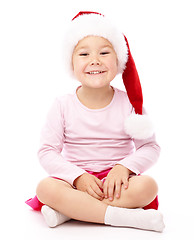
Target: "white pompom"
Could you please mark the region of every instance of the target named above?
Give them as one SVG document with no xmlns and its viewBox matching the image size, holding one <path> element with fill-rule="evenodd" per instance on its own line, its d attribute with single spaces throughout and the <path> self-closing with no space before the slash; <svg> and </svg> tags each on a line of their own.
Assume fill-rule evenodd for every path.
<svg viewBox="0 0 194 240">
<path fill-rule="evenodd" d="M 128 116 L 128 117 L 125 121 L 124 127 L 127 134 L 131 136 L 131 138 L 138 139 L 146 139 L 153 136 L 154 132 L 154 128 L 153 125 L 151 121 L 147 115 L 132 114 Z"/>
</svg>

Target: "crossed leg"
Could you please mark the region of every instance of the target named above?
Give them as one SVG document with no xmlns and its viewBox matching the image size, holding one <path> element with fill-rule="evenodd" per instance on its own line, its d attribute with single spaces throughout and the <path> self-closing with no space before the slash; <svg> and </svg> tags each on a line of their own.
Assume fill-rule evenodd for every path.
<svg viewBox="0 0 194 240">
<path fill-rule="evenodd" d="M 110 201 L 107 199 L 100 201 L 94 198 L 87 193 L 77 190 L 71 187 L 71 185 L 64 181 L 52 178 L 47 178 L 42 180 L 39 184 L 37 188 L 37 196 L 40 201 L 45 204 L 56 210 L 66 216 L 70 218 L 82 221 L 98 223 L 104 224 L 105 215 L 108 205 L 112 206 L 126 208 L 139 208 L 143 207 L 147 205 L 154 200 L 157 194 L 158 188 L 156 182 L 151 178 L 147 176 L 135 176 L 129 179 L 129 186 L 126 191 L 123 187 L 121 192 L 121 196 L 118 200 L 115 196 L 113 201 Z"/>
</svg>

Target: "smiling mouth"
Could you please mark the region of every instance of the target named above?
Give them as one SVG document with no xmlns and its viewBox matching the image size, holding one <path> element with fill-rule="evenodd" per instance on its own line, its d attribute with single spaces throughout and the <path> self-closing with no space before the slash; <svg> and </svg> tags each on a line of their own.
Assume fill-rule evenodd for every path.
<svg viewBox="0 0 194 240">
<path fill-rule="evenodd" d="M 91 72 L 87 72 L 87 74 L 91 75 L 102 74 L 100 73 L 105 73 L 105 71 L 89 71 Z"/>
</svg>

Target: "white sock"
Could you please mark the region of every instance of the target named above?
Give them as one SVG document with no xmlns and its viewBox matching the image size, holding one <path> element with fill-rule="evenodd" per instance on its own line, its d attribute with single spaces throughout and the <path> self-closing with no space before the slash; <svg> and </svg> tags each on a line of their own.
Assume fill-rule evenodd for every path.
<svg viewBox="0 0 194 240">
<path fill-rule="evenodd" d="M 163 221 L 163 217 L 161 213 L 157 210 L 152 209 L 146 210 L 138 208 L 139 209 L 131 209 L 123 208 L 108 206 L 105 216 L 105 224 L 108 225 L 114 226 L 129 227 L 147 230 L 162 232 L 165 226 Z"/>
<path fill-rule="evenodd" d="M 43 205 L 41 211 L 42 213 L 46 222 L 49 227 L 55 227 L 65 222 L 70 220 L 70 218 L 65 216 L 65 215 L 62 214 L 46 205 Z"/>
</svg>

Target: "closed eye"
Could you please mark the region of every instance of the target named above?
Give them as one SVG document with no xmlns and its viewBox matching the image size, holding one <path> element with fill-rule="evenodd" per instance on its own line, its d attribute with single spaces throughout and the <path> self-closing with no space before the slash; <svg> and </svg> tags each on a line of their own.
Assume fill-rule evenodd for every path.
<svg viewBox="0 0 194 240">
<path fill-rule="evenodd" d="M 83 53 L 79 54 L 79 56 L 88 56 L 90 54 L 86 53 Z"/>
<path fill-rule="evenodd" d="M 106 55 L 110 53 L 111 52 L 102 52 L 99 54 L 104 55 Z"/>
</svg>

